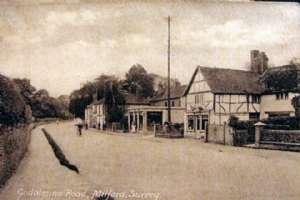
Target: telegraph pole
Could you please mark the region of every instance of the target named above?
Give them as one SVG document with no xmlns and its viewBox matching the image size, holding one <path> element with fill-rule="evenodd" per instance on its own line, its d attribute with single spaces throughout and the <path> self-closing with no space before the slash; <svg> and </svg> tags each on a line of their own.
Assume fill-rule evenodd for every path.
<svg viewBox="0 0 300 200">
<path fill-rule="evenodd" d="M 168 105 L 167 104 L 168 116 L 168 122 L 170 125 L 171 121 L 171 113 L 170 96 L 170 16 L 168 16 L 168 75 L 167 92 L 167 97 L 168 95 L 167 99 Z"/>
</svg>

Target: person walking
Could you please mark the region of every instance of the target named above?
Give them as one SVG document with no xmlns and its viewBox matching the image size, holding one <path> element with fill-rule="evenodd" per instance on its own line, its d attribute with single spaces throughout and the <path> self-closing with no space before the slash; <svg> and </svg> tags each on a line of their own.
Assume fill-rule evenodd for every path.
<svg viewBox="0 0 300 200">
<path fill-rule="evenodd" d="M 75 127 L 76 125 L 77 127 L 77 132 L 80 137 L 82 134 L 83 122 L 81 118 L 77 118 L 76 121 Z"/>
</svg>

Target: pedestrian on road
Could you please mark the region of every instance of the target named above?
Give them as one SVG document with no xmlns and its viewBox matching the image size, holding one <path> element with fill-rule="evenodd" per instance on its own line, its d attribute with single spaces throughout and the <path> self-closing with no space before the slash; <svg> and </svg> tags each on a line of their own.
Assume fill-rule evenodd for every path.
<svg viewBox="0 0 300 200">
<path fill-rule="evenodd" d="M 83 122 L 81 118 L 77 118 L 76 121 L 75 127 L 76 125 L 77 127 L 77 132 L 79 135 L 80 137 L 82 134 Z"/>
</svg>

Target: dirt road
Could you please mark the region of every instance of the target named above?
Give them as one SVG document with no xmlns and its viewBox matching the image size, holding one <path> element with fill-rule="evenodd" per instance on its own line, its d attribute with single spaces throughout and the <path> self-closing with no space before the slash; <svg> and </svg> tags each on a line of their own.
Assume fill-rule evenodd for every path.
<svg viewBox="0 0 300 200">
<path fill-rule="evenodd" d="M 15 175 L 10 180 L 0 195 L 0 200 L 31 199 L 91 199 L 92 194 L 109 193 L 117 199 L 157 199 L 166 200 L 185 199 L 189 200 L 224 199 L 232 200 L 239 199 L 279 199 L 300 199 L 300 153 L 249 149 L 203 143 L 197 140 L 187 139 L 170 140 L 145 136 L 128 135 L 124 136 L 101 133 L 93 130 L 84 131 L 82 137 L 77 136 L 72 122 L 46 125 L 44 127 L 59 145 L 70 162 L 76 165 L 80 171 L 79 175 L 60 165 L 39 126 L 33 133 L 29 151 Z"/>
</svg>

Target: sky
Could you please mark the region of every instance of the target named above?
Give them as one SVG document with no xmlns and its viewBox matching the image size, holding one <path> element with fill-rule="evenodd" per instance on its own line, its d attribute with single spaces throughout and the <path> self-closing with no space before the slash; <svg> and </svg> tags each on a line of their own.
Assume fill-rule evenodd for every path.
<svg viewBox="0 0 300 200">
<path fill-rule="evenodd" d="M 12 77 L 29 78 L 34 86 L 47 89 L 53 97 L 68 93 L 79 88 L 85 82 L 90 81 L 102 74 L 112 74 L 123 77 L 130 67 L 138 62 L 149 72 L 167 76 L 167 16 L 171 16 L 171 76 L 178 79 L 183 83 L 187 83 L 197 65 L 239 69 L 246 69 L 250 59 L 250 50 L 255 49 L 265 51 L 271 64 L 277 66 L 286 64 L 294 57 L 300 57 L 300 4 L 293 3 L 231 2 L 169 1 L 88 1 L 68 0 L 53 2 L 53 0 L 29 0 L 25 1 L 17 0 L 1 0 L 0 5 L 0 73 Z"/>
</svg>

